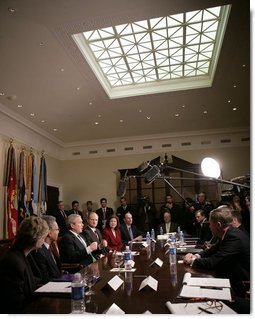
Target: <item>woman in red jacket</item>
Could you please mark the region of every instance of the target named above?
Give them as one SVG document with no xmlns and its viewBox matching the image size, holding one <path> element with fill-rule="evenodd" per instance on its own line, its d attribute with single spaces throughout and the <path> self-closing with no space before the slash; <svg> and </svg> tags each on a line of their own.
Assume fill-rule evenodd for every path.
<svg viewBox="0 0 255 319">
<path fill-rule="evenodd" d="M 119 219 L 116 215 L 112 215 L 107 219 L 106 226 L 103 230 L 103 239 L 105 239 L 106 240 L 108 244 L 108 248 L 113 250 L 120 251 L 122 250 L 123 244 L 121 240 L 121 234 L 119 228 L 120 222 L 119 224 Z"/>
</svg>

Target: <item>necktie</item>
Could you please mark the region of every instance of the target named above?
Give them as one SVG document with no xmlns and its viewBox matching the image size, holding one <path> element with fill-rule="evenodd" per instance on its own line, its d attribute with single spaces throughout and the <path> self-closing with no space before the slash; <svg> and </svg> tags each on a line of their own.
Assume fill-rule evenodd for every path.
<svg viewBox="0 0 255 319">
<path fill-rule="evenodd" d="M 106 216 L 106 208 L 103 208 L 103 220 L 107 219 L 105 218 Z"/>
<path fill-rule="evenodd" d="M 67 216 L 64 211 L 61 211 L 61 213 L 64 219 L 68 218 L 67 217 Z"/>
<path fill-rule="evenodd" d="M 48 250 L 54 262 L 56 263 L 56 261 L 54 255 L 50 246 L 49 246 Z"/>
<path fill-rule="evenodd" d="M 82 235 L 81 237 L 78 233 L 77 237 L 83 245 L 87 248 L 87 245 L 85 241 L 82 237 Z"/>
<path fill-rule="evenodd" d="M 99 238 L 97 231 L 98 230 L 94 230 L 94 232 L 97 238 Z"/>
<path fill-rule="evenodd" d="M 132 231 L 131 226 L 128 228 L 129 234 L 131 241 L 134 239 Z"/>
</svg>

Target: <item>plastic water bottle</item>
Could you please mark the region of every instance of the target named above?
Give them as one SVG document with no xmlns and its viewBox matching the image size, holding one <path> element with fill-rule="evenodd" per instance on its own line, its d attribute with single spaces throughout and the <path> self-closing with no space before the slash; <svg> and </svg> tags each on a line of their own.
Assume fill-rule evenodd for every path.
<svg viewBox="0 0 255 319">
<path fill-rule="evenodd" d="M 185 242 L 184 237 L 183 231 L 180 231 L 179 235 L 180 245 L 184 245 Z"/>
<path fill-rule="evenodd" d="M 71 284 L 71 305 L 72 313 L 78 314 L 83 313 L 84 313 L 85 309 L 84 296 L 84 284 L 80 273 L 75 273 L 74 276 L 74 278 Z"/>
<path fill-rule="evenodd" d="M 124 255 L 124 265 L 126 270 L 128 270 L 132 269 L 132 264 L 131 251 L 129 247 L 130 246 L 126 246 L 126 248 L 124 252 L 123 251 Z"/>
<path fill-rule="evenodd" d="M 163 235 L 163 227 L 161 225 L 160 230 L 160 235 Z"/>
<path fill-rule="evenodd" d="M 149 230 L 146 235 L 146 240 L 147 244 L 150 244 L 150 238 L 151 240 L 150 235 Z"/>
<path fill-rule="evenodd" d="M 170 265 L 172 264 L 176 264 L 177 257 L 176 256 L 176 239 L 174 234 L 173 236 L 172 234 L 171 239 L 169 250 L 169 259 Z"/>
<path fill-rule="evenodd" d="M 153 228 L 151 231 L 151 239 L 154 239 L 155 241 L 155 232 Z"/>
</svg>

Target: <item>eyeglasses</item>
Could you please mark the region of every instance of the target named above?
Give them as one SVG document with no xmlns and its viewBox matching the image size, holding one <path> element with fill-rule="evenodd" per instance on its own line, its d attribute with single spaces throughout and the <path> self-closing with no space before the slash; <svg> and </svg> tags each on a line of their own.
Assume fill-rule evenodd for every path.
<svg viewBox="0 0 255 319">
<path fill-rule="evenodd" d="M 203 312 L 211 313 L 216 314 L 214 313 L 219 313 L 221 312 L 223 307 L 223 303 L 219 301 L 215 300 L 210 300 L 205 303 L 205 307 L 200 307 L 198 308 L 202 311 L 201 312 L 205 311 Z"/>
</svg>

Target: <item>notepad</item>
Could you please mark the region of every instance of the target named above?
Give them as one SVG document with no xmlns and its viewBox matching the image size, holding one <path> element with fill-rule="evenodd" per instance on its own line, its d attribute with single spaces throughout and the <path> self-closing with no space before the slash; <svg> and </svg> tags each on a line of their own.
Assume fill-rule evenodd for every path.
<svg viewBox="0 0 255 319">
<path fill-rule="evenodd" d="M 191 286 L 207 287 L 211 287 L 230 288 L 231 287 L 229 279 L 221 278 L 201 277 L 192 277 L 191 274 L 192 273 L 186 272 L 183 279 L 183 284 L 186 285 L 184 284 Z"/>
<path fill-rule="evenodd" d="M 48 282 L 48 283 L 42 286 L 35 291 L 35 293 L 71 293 L 71 286 L 70 282 Z"/>
<path fill-rule="evenodd" d="M 186 303 L 172 303 L 169 301 L 167 301 L 166 304 L 167 307 L 172 314 L 188 315 L 201 314 L 207 314 L 206 312 L 201 309 L 208 309 L 208 305 L 206 302 Z M 210 308 L 210 313 L 215 314 L 236 314 L 236 312 L 222 302 L 222 308 L 220 311 L 216 308 Z"/>
</svg>

